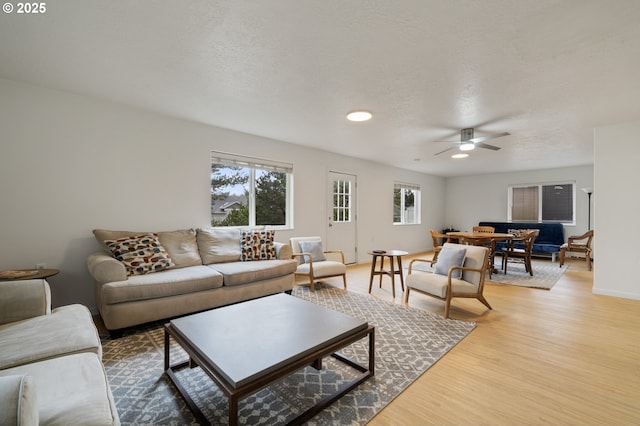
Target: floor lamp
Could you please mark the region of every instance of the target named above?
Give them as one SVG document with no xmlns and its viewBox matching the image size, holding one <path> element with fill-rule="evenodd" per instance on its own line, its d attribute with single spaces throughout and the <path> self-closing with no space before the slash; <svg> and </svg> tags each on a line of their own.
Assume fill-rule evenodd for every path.
<svg viewBox="0 0 640 426">
<path fill-rule="evenodd" d="M 588 196 L 588 230 L 591 230 L 591 222 L 590 218 L 591 214 L 591 197 L 593 193 L 593 188 L 582 188 L 582 192 L 583 190 Z"/>
</svg>

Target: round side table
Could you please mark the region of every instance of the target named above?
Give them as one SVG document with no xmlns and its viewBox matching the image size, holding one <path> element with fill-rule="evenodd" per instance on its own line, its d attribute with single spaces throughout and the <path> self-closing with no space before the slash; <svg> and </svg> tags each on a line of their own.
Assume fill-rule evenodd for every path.
<svg viewBox="0 0 640 426">
<path fill-rule="evenodd" d="M 53 276 L 59 273 L 59 269 L 29 269 L 25 270 L 18 270 L 0 271 L 0 281 L 17 281 L 22 280 L 41 279 L 45 279 L 49 277 Z M 22 272 L 28 274 L 22 275 L 18 275 L 14 277 L 9 277 L 10 274 L 15 272 Z"/>
<path fill-rule="evenodd" d="M 371 293 L 374 276 L 379 275 L 380 277 L 380 281 L 379 286 L 382 287 L 382 276 L 387 275 L 391 277 L 392 293 L 393 298 L 395 298 L 395 276 L 396 274 L 400 275 L 400 281 L 402 290 L 404 293 L 403 269 L 402 271 L 401 257 L 408 254 L 408 252 L 399 250 L 390 250 L 386 251 L 380 250 L 368 251 L 368 254 L 372 256 L 371 274 L 370 276 L 369 293 Z M 384 270 L 384 258 L 389 256 L 390 266 L 390 270 Z M 376 269 L 377 259 L 380 258 L 380 265 L 378 269 Z M 394 263 L 397 262 L 397 268 L 396 270 Z"/>
</svg>

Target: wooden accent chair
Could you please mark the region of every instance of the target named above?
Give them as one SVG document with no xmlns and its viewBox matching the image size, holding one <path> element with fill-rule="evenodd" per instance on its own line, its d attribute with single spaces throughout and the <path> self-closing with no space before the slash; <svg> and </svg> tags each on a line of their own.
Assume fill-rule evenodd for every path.
<svg viewBox="0 0 640 426">
<path fill-rule="evenodd" d="M 476 245 L 482 245 L 490 249 L 490 263 L 491 267 L 488 270 L 490 279 L 493 273 L 493 269 L 495 254 L 495 241 L 489 238 L 485 240 L 476 240 Z M 475 226 L 472 228 L 472 232 L 477 233 L 491 233 L 489 234 L 495 233 L 495 228 L 491 226 Z"/>
<path fill-rule="evenodd" d="M 495 232 L 495 228 L 490 226 L 474 226 L 471 230 L 475 233 L 493 233 Z"/>
<path fill-rule="evenodd" d="M 565 261 L 566 252 L 575 253 L 582 253 L 585 255 L 585 259 L 587 263 L 588 270 L 591 271 L 592 269 L 591 246 L 591 242 L 594 234 L 594 230 L 590 230 L 581 236 L 572 236 L 568 237 L 568 241 L 561 246 L 559 261 L 560 262 L 559 266 L 562 267 Z"/>
<path fill-rule="evenodd" d="M 310 285 L 312 291 L 315 291 L 315 281 L 324 278 L 342 276 L 344 289 L 347 289 L 346 270 L 346 266 L 344 260 L 344 253 L 340 250 L 335 250 L 325 251 L 322 247 L 322 241 L 320 237 L 295 237 L 290 239 L 290 243 L 292 250 L 292 258 L 297 259 L 299 263 L 295 274 L 308 277 Z"/>
<path fill-rule="evenodd" d="M 445 243 L 440 254 L 433 273 L 414 269 L 414 264 L 421 262 L 431 263 L 431 259 L 415 259 L 410 263 L 407 277 L 405 281 L 406 287 L 404 302 L 407 305 L 411 290 L 445 301 L 445 315 L 448 319 L 452 298 L 476 298 L 488 308 L 492 309 L 483 295 L 486 271 L 489 265 L 489 251 L 488 247 Z M 462 250 L 462 257 L 458 256 Z"/>
<path fill-rule="evenodd" d="M 446 235 L 432 229 L 430 229 L 430 234 L 432 238 L 433 247 L 434 253 L 433 258 L 431 262 L 432 265 L 437 262 L 438 255 L 441 250 L 444 243 L 449 241 L 449 236 Z"/>
<path fill-rule="evenodd" d="M 521 236 L 521 239 L 513 240 L 509 241 L 509 243 L 506 247 L 502 249 L 502 268 L 505 274 L 507 273 L 507 267 L 509 260 L 509 258 L 521 260 L 525 265 L 525 269 L 532 277 L 533 274 L 531 261 L 534 241 L 538 236 L 541 230 L 537 229 L 533 229 Z M 514 244 L 521 240 L 525 247 L 521 248 L 516 248 Z"/>
</svg>

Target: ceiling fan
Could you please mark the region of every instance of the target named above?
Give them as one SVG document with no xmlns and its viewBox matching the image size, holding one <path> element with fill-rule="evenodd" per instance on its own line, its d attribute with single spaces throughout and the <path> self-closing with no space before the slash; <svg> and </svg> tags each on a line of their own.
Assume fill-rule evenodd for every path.
<svg viewBox="0 0 640 426">
<path fill-rule="evenodd" d="M 460 141 L 435 141 L 438 142 L 452 143 L 458 145 L 433 154 L 436 156 L 451 150 L 456 149 L 463 151 L 471 150 L 477 147 L 496 151 L 502 148 L 484 143 L 486 141 L 497 138 L 510 135 L 510 133 L 506 132 L 488 136 L 474 138 L 474 128 L 463 128 L 460 133 Z"/>
</svg>

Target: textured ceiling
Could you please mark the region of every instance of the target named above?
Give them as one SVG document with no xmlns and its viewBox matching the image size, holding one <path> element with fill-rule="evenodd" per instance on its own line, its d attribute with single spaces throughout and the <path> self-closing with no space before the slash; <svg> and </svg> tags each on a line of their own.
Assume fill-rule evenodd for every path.
<svg viewBox="0 0 640 426">
<path fill-rule="evenodd" d="M 107 99 L 195 121 L 442 176 L 593 164 L 593 127 L 640 119 L 640 2 L 636 0 L 595 1 L 583 0 L 405 0 L 383 1 L 362 0 L 166 1 L 145 0 L 127 1 L 58 0 L 48 3 L 45 15 L 0 14 L 0 77 Z M 458 140 L 460 128 L 475 127 L 477 136 L 510 131 L 511 135 L 487 142 L 502 148 L 499 152 L 476 148 L 466 160 L 452 160 L 448 154 L 433 156 L 448 146 L 434 140 Z M 373 111 L 374 119 L 365 123 L 349 123 L 344 114 L 359 107 Z"/>
</svg>

